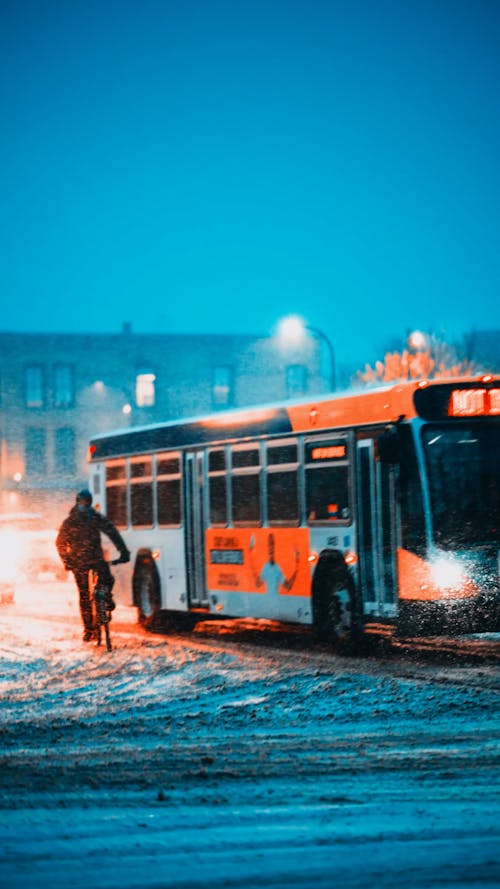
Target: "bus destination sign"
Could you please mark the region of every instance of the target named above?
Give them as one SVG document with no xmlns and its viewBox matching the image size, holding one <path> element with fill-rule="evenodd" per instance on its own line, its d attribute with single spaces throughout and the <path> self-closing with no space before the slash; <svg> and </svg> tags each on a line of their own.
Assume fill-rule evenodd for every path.
<svg viewBox="0 0 500 889">
<path fill-rule="evenodd" d="M 494 388 L 488 389 L 484 388 L 463 388 L 458 389 L 452 389 L 448 407 L 448 415 L 454 417 L 492 416 L 496 415 L 500 415 L 500 388 Z"/>
</svg>

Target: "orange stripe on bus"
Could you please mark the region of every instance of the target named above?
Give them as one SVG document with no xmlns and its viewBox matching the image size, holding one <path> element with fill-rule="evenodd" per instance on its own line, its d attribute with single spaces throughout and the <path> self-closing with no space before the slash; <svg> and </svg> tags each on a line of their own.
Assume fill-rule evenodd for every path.
<svg viewBox="0 0 500 889">
<path fill-rule="evenodd" d="M 418 384 L 412 382 L 381 390 L 360 392 L 350 395 L 337 397 L 330 400 L 300 405 L 288 406 L 288 412 L 293 432 L 304 432 L 321 429 L 335 429 L 373 423 L 386 423 L 395 422 L 402 416 L 408 419 L 416 416 L 413 396 Z"/>
</svg>

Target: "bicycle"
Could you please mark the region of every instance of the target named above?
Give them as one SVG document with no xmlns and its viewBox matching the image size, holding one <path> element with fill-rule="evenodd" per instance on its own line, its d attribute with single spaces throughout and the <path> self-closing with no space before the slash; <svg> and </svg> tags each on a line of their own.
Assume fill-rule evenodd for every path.
<svg viewBox="0 0 500 889">
<path fill-rule="evenodd" d="M 104 582 L 99 580 L 99 572 L 94 569 L 90 569 L 89 574 L 89 589 L 91 593 L 93 604 L 95 633 L 97 646 L 101 645 L 102 631 L 104 627 L 107 651 L 112 651 L 112 646 L 109 625 L 111 618 L 111 612 L 115 606 L 111 594 L 111 590 Z M 114 566 L 123 562 L 121 557 L 110 562 L 110 565 Z"/>
</svg>

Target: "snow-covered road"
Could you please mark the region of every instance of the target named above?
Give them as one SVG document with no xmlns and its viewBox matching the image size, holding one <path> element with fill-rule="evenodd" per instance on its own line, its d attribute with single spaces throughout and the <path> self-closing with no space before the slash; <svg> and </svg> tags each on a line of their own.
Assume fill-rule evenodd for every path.
<svg viewBox="0 0 500 889">
<path fill-rule="evenodd" d="M 0 694 L 0 884 L 22 887 L 175 887 L 256 886 L 288 887 L 497 886 L 500 879 L 499 775 L 500 723 L 498 707 L 500 670 L 498 663 L 440 665 L 401 658 L 339 658 L 322 648 L 289 643 L 283 648 L 244 642 L 206 627 L 193 635 L 149 635 L 135 626 L 133 611 L 118 607 L 112 625 L 114 652 L 82 643 L 73 586 L 41 586 L 19 592 L 16 606 L 0 610 Z"/>
</svg>

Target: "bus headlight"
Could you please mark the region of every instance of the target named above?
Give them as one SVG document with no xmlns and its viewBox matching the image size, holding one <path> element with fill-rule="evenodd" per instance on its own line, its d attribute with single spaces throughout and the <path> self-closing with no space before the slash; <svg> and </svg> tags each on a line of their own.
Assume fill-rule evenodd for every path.
<svg viewBox="0 0 500 889">
<path fill-rule="evenodd" d="M 434 583 L 441 589 L 454 589 L 462 587 L 468 578 L 461 563 L 451 556 L 438 556 L 431 564 L 431 572 Z"/>
</svg>

